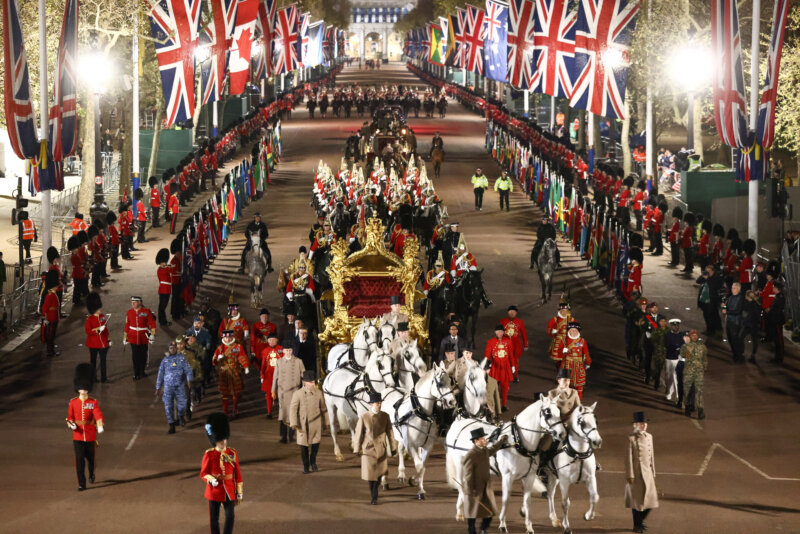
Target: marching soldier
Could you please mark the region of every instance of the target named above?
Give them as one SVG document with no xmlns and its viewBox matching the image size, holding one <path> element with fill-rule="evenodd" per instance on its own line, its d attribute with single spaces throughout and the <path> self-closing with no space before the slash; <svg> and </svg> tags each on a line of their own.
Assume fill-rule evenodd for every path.
<svg viewBox="0 0 800 534">
<path fill-rule="evenodd" d="M 85 322 L 85 330 L 87 337 L 84 345 L 89 349 L 91 365 L 95 374 L 94 376 L 96 382 L 97 360 L 99 356 L 101 376 L 100 382 L 106 383 L 107 379 L 107 373 L 106 358 L 109 346 L 109 332 L 107 328 L 108 316 L 102 313 L 102 303 L 100 295 L 96 293 L 90 293 L 87 299 L 87 311 L 89 314 Z"/>
<path fill-rule="evenodd" d="M 683 384 L 685 415 L 690 418 L 693 410 L 690 400 L 693 386 L 694 388 L 695 407 L 697 408 L 697 417 L 701 420 L 705 419 L 703 395 L 704 374 L 708 366 L 707 353 L 707 348 L 704 342 L 700 340 L 697 330 L 692 330 L 688 333 L 690 341 L 681 347 L 680 352 L 685 361 L 683 373 Z"/>
<path fill-rule="evenodd" d="M 641 297 L 637 302 L 638 306 L 632 307 L 628 313 L 627 319 L 628 331 L 628 339 L 627 356 L 630 361 L 643 367 L 645 355 L 645 344 L 644 337 L 646 330 L 646 318 L 648 299 Z"/>
<path fill-rule="evenodd" d="M 244 374 L 249 374 L 249 362 L 244 347 L 236 341 L 234 331 L 226 328 L 222 333 L 222 344 L 216 349 L 212 362 L 218 373 L 218 388 L 222 398 L 223 411 L 227 416 L 231 396 L 233 401 L 233 416 L 238 415 L 238 401 L 243 388 L 243 382 L 240 368 L 244 368 Z"/>
<path fill-rule="evenodd" d="M 170 257 L 169 249 L 163 248 L 158 251 L 155 260 L 157 265 L 158 293 L 159 298 L 158 311 L 158 321 L 160 326 L 167 326 L 171 325 L 166 316 L 166 312 L 170 297 L 172 294 L 172 269 L 168 264 Z"/>
<path fill-rule="evenodd" d="M 189 422 L 192 418 L 192 413 L 197 405 L 201 402 L 204 392 L 204 376 L 203 369 L 205 349 L 197 342 L 197 338 L 194 333 L 184 336 L 178 336 L 176 340 L 178 352 L 183 354 L 192 371 L 192 378 L 189 390 L 190 397 L 187 403 L 186 417 Z"/>
<path fill-rule="evenodd" d="M 353 450 L 357 454 L 361 454 L 361 479 L 369 482 L 371 505 L 377 505 L 379 483 L 382 478 L 388 474 L 388 457 L 394 455 L 397 448 L 389 416 L 381 410 L 382 398 L 380 392 L 371 392 L 369 396 L 370 410 L 360 416 L 355 429 Z"/>
<path fill-rule="evenodd" d="M 395 329 L 399 328 L 400 323 L 408 323 L 408 316 L 400 311 L 402 306 L 400 295 L 392 295 L 390 298 L 390 304 L 391 310 L 381 316 L 380 323 L 381 325 L 386 324 L 391 324 Z"/>
<path fill-rule="evenodd" d="M 651 331 L 651 336 L 649 340 L 652 347 L 651 368 L 649 375 L 654 379 L 654 390 L 658 390 L 660 386 L 660 380 L 662 372 L 666 371 L 665 380 L 665 386 L 668 393 L 673 382 L 668 373 L 674 373 L 674 368 L 668 367 L 665 368 L 666 360 L 666 352 L 667 352 L 665 340 L 668 330 L 666 317 L 658 315 L 658 328 Z"/>
<path fill-rule="evenodd" d="M 169 425 L 169 434 L 174 434 L 176 423 L 173 403 L 177 403 L 178 421 L 182 427 L 186 425 L 185 415 L 187 403 L 185 386 L 192 387 L 193 373 L 184 355 L 177 351 L 177 341 L 170 341 L 167 352 L 161 362 L 157 378 L 155 396 L 157 397 L 163 388 L 162 400 L 164 404 L 167 421 Z"/>
<path fill-rule="evenodd" d="M 147 376 L 145 371 L 148 359 L 148 344 L 154 343 L 156 331 L 156 324 L 152 312 L 142 304 L 142 298 L 138 296 L 131 296 L 131 309 L 127 310 L 123 341 L 123 345 L 131 344 L 131 354 L 135 381 Z"/>
<path fill-rule="evenodd" d="M 206 450 L 202 462 L 200 475 L 206 484 L 205 497 L 209 503 L 209 510 L 210 530 L 212 534 L 220 534 L 219 519 L 220 506 L 224 507 L 225 513 L 224 534 L 232 534 L 233 530 L 235 513 L 235 505 L 241 502 L 243 498 L 243 485 L 238 453 L 235 449 L 228 447 L 228 440 L 230 436 L 230 429 L 228 419 L 224 414 L 216 413 L 209 415 L 205 427 L 209 440 L 213 447 Z"/>
<path fill-rule="evenodd" d="M 488 531 L 493 516 L 498 515 L 491 478 L 490 467 L 490 458 L 506 445 L 507 436 L 503 434 L 493 446 L 487 448 L 487 438 L 485 430 L 481 427 L 471 430 L 471 439 L 473 443 L 473 447 L 462 459 L 463 468 L 462 489 L 465 495 L 464 509 L 467 520 L 469 534 L 477 534 L 476 525 L 476 519 L 481 518 L 480 530 L 482 534 Z"/>
<path fill-rule="evenodd" d="M 312 370 L 304 370 L 302 377 L 302 387 L 293 393 L 289 410 L 289 426 L 295 431 L 297 443 L 301 449 L 301 456 L 303 464 L 303 473 L 307 475 L 311 471 L 318 471 L 316 460 L 324 426 L 328 426 L 326 416 L 327 410 L 322 393 L 316 386 L 316 373 Z"/>
<path fill-rule="evenodd" d="M 556 369 L 560 369 L 563 358 L 562 354 L 557 349 L 558 345 L 566 338 L 567 332 L 567 326 L 573 319 L 570 310 L 570 304 L 563 296 L 559 303 L 559 309 L 556 315 L 549 320 L 547 327 L 547 334 L 551 339 L 548 351 L 549 357 L 555 363 Z"/>
<path fill-rule="evenodd" d="M 302 361 L 298 358 L 294 357 L 292 346 L 287 346 L 283 348 L 283 356 L 277 361 L 273 378 L 271 392 L 273 400 L 278 400 L 279 406 L 280 434 L 280 443 L 288 443 L 288 439 L 294 436 L 289 436 L 290 420 L 290 407 L 293 394 L 300 388 L 302 376 L 305 370 Z"/>
<path fill-rule="evenodd" d="M 514 349 L 512 360 L 512 371 L 514 375 L 514 382 L 518 384 L 519 363 L 522 352 L 528 350 L 528 341 L 527 334 L 524 323 L 521 319 L 517 317 L 518 309 L 516 305 L 510 305 L 507 310 L 508 317 L 501 319 L 500 323 L 505 329 L 505 334 L 511 339 Z"/>
<path fill-rule="evenodd" d="M 73 432 L 73 442 L 75 457 L 75 463 L 78 481 L 78 491 L 86 490 L 86 482 L 85 469 L 88 462 L 89 482 L 95 483 L 95 455 L 97 435 L 104 431 L 104 418 L 97 400 L 89 396 L 93 385 L 94 377 L 94 371 L 88 362 L 76 365 L 73 383 L 78 396 L 71 399 L 68 406 L 67 425 Z"/>
<path fill-rule="evenodd" d="M 638 247 L 632 247 L 630 250 L 629 257 L 631 261 L 629 268 L 629 273 L 627 281 L 623 291 L 623 297 L 626 301 L 631 299 L 634 293 L 642 294 L 643 291 L 641 279 L 642 275 L 643 251 Z"/>
<path fill-rule="evenodd" d="M 634 432 L 629 436 L 629 447 L 626 456 L 626 473 L 628 485 L 625 492 L 625 506 L 632 509 L 634 528 L 634 532 L 641 533 L 646 530 L 645 520 L 651 510 L 659 506 L 657 489 L 655 485 L 655 476 L 653 444 L 652 434 L 647 433 L 647 422 L 644 412 L 634 412 L 633 423 Z"/>
<path fill-rule="evenodd" d="M 566 340 L 560 342 L 558 347 L 563 356 L 562 368 L 568 369 L 571 374 L 571 380 L 581 399 L 586 380 L 586 372 L 592 363 L 588 349 L 588 344 L 580 337 L 580 324 L 574 320 L 568 324 Z"/>
<path fill-rule="evenodd" d="M 489 359 L 491 364 L 489 375 L 497 381 L 500 388 L 502 401 L 502 411 L 507 411 L 507 401 L 509 386 L 513 378 L 513 374 L 511 366 L 511 357 L 513 353 L 513 345 L 510 339 L 505 334 L 505 330 L 503 326 L 499 324 L 495 328 L 495 337 L 488 341 L 485 350 L 485 358 Z"/>
<path fill-rule="evenodd" d="M 278 343 L 278 337 L 276 331 L 272 331 L 266 336 L 267 342 L 258 357 L 261 362 L 260 370 L 261 380 L 261 390 L 265 393 L 265 397 L 268 413 L 267 415 L 268 419 L 272 419 L 273 399 L 272 388 L 274 376 L 278 361 L 283 355 L 283 348 Z"/>
<path fill-rule="evenodd" d="M 208 384 L 210 380 L 211 370 L 212 369 L 211 354 L 212 341 L 210 332 L 203 326 L 203 317 L 197 314 L 193 319 L 193 324 L 185 332 L 185 336 L 194 336 L 200 348 L 198 354 L 202 363 L 203 373 L 203 385 Z"/>
<path fill-rule="evenodd" d="M 239 311 L 238 303 L 230 302 L 228 306 L 228 316 L 221 321 L 218 331 L 220 338 L 225 331 L 232 331 L 236 342 L 244 349 L 246 347 L 246 343 L 250 336 L 250 332 L 249 325 L 246 319 L 242 317 Z"/>
</svg>

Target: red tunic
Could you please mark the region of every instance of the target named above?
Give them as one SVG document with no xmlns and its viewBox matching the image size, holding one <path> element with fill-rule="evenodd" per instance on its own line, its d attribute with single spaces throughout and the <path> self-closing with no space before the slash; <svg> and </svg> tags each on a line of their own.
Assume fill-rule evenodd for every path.
<svg viewBox="0 0 800 534">
<path fill-rule="evenodd" d="M 205 498 L 211 501 L 223 502 L 227 500 L 236 501 L 236 494 L 241 492 L 243 485 L 237 450 L 227 447 L 223 453 L 214 448 L 206 450 L 202 461 L 200 477 L 206 482 Z M 215 487 L 209 483 L 207 477 L 212 477 L 218 480 L 219 484 Z"/>
<path fill-rule="evenodd" d="M 170 214 L 177 214 L 179 211 L 179 201 L 176 193 L 170 195 L 168 202 L 168 210 Z"/>
<path fill-rule="evenodd" d="M 645 195 L 643 191 L 638 191 L 635 196 L 633 200 L 633 209 L 636 211 L 641 211 L 643 206 L 644 198 Z"/>
<path fill-rule="evenodd" d="M 126 314 L 125 332 L 128 342 L 132 344 L 145 344 L 149 342 L 148 338 L 146 334 L 151 330 L 156 328 L 155 318 L 150 310 L 141 306 L 138 310 L 129 309 Z"/>
<path fill-rule="evenodd" d="M 59 313 L 60 303 L 56 293 L 48 291 L 42 304 L 41 313 L 45 320 L 51 323 L 56 323 L 59 319 Z"/>
<path fill-rule="evenodd" d="M 774 284 L 772 280 L 768 280 L 764 288 L 761 293 L 762 310 L 766 310 L 770 308 L 775 298 L 775 293 L 773 293 Z"/>
<path fill-rule="evenodd" d="M 572 384 L 577 388 L 582 388 L 586 382 L 586 371 L 585 366 L 591 365 L 592 361 L 589 355 L 588 344 L 580 336 L 576 339 L 570 339 L 567 337 L 565 341 L 559 342 L 558 350 L 562 355 L 563 361 L 561 367 L 569 370 L 571 375 Z"/>
<path fill-rule="evenodd" d="M 550 345 L 548 349 L 548 354 L 552 360 L 559 364 L 563 358 L 561 354 L 558 350 L 558 344 L 561 343 L 566 336 L 568 323 L 574 319 L 568 311 L 566 316 L 562 318 L 558 314 L 550 319 L 547 326 L 547 334 L 551 339 Z"/>
<path fill-rule="evenodd" d="M 454 254 L 451 259 L 450 273 L 457 278 L 463 275 L 466 270 L 459 268 L 459 264 L 458 260 L 464 254 Z M 466 256 L 462 262 L 462 268 L 465 261 L 470 267 L 475 267 L 477 270 L 477 263 L 474 257 L 471 253 L 467 253 Z"/>
<path fill-rule="evenodd" d="M 233 395 L 237 395 L 243 390 L 243 383 L 241 373 L 241 368 L 249 369 L 249 361 L 247 357 L 245 349 L 238 343 L 233 342 L 229 345 L 221 344 L 215 351 L 212 362 L 214 367 L 216 367 L 218 372 L 218 387 L 220 394 L 224 397 Z"/>
<path fill-rule="evenodd" d="M 262 381 L 261 390 L 266 393 L 271 393 L 274 374 L 278 359 L 280 359 L 283 355 L 283 349 L 281 345 L 277 345 L 274 347 L 269 347 L 267 344 L 263 349 L 259 356 L 261 362 L 260 367 L 260 372 Z"/>
<path fill-rule="evenodd" d="M 145 210 L 145 206 L 142 200 L 138 200 L 136 205 L 137 209 L 137 220 L 141 222 L 145 222 L 147 219 L 147 214 Z"/>
<path fill-rule="evenodd" d="M 653 233 L 660 234 L 662 230 L 662 225 L 664 221 L 664 215 L 659 208 L 655 208 L 653 211 L 652 221 L 653 225 Z"/>
<path fill-rule="evenodd" d="M 635 265 L 630 271 L 624 294 L 626 300 L 630 300 L 631 294 L 635 291 L 639 291 L 640 295 L 642 292 L 642 286 L 641 282 L 642 272 L 642 265 Z"/>
<path fill-rule="evenodd" d="M 95 331 L 101 326 L 106 325 L 107 321 L 106 315 L 101 313 L 99 316 L 93 314 L 87 317 L 85 324 L 85 331 L 87 336 L 85 344 L 86 347 L 92 349 L 99 349 L 106 348 L 110 345 L 108 344 L 109 336 L 108 328 L 104 328 L 102 332 Z"/>
<path fill-rule="evenodd" d="M 693 241 L 694 229 L 692 226 L 686 225 L 683 230 L 681 236 L 680 248 L 685 249 L 691 248 L 693 245 Z"/>
<path fill-rule="evenodd" d="M 176 287 L 180 285 L 181 281 L 182 269 L 182 257 L 180 253 L 176 253 L 178 254 L 173 255 L 169 263 L 171 270 L 171 280 L 172 286 Z"/>
<path fill-rule="evenodd" d="M 249 325 L 246 319 L 245 319 L 240 315 L 236 320 L 229 317 L 224 318 L 221 322 L 218 333 L 218 334 L 221 339 L 223 331 L 228 330 L 233 330 L 234 332 L 235 342 L 239 344 L 244 344 L 245 340 L 245 332 L 249 330 Z"/>
<path fill-rule="evenodd" d="M 722 238 L 716 238 L 711 254 L 711 263 L 714 264 L 721 262 L 724 248 L 724 244 Z"/>
<path fill-rule="evenodd" d="M 83 249 L 79 249 L 70 256 L 70 262 L 72 266 L 72 279 L 87 279 L 87 274 L 84 268 L 84 263 L 85 259 L 82 254 L 78 252 Z"/>
<path fill-rule="evenodd" d="M 742 260 L 739 266 L 738 271 L 739 275 L 738 280 L 740 284 L 749 284 L 751 281 L 751 277 L 753 269 L 754 264 L 753 260 L 751 256 L 745 256 Z"/>
<path fill-rule="evenodd" d="M 158 295 L 165 294 L 169 295 L 172 291 L 172 271 L 171 267 L 167 266 L 163 266 L 159 265 L 157 269 L 157 277 L 159 282 L 158 289 Z"/>
<path fill-rule="evenodd" d="M 698 243 L 698 255 L 703 256 L 708 255 L 709 243 L 709 235 L 705 232 L 701 237 Z"/>
<path fill-rule="evenodd" d="M 157 188 L 152 188 L 150 194 L 150 206 L 154 208 L 160 208 L 161 204 L 161 199 L 160 194 Z"/>
<path fill-rule="evenodd" d="M 513 355 L 513 347 L 510 339 L 505 334 L 501 340 L 494 337 L 488 341 L 485 350 L 485 357 L 489 359 L 491 363 L 489 375 L 500 383 L 510 383 L 513 379 L 513 375 L 511 367 L 511 358 Z"/>
<path fill-rule="evenodd" d="M 275 324 L 271 322 L 263 323 L 260 320 L 252 325 L 251 334 L 251 351 L 255 354 L 261 367 L 262 350 L 267 347 L 267 336 L 271 333 L 276 332 L 277 328 Z"/>
<path fill-rule="evenodd" d="M 618 205 L 620 208 L 627 207 L 627 206 L 629 202 L 631 193 L 630 190 L 626 190 L 621 193 L 619 198 Z"/>
<path fill-rule="evenodd" d="M 97 423 L 100 422 L 102 427 L 103 415 L 99 407 L 99 403 L 96 399 L 89 397 L 83 402 L 78 396 L 69 401 L 67 421 L 74 423 L 78 426 L 73 432 L 73 441 L 78 441 L 91 442 L 96 441 L 97 433 Z"/>
<path fill-rule="evenodd" d="M 519 359 L 524 349 L 528 348 L 528 342 L 527 333 L 523 321 L 518 317 L 513 319 L 507 318 L 503 318 L 500 322 L 505 330 L 505 334 L 512 341 L 513 349 L 514 366 L 518 368 L 519 364 Z"/>
<path fill-rule="evenodd" d="M 680 222 L 676 220 L 673 224 L 669 232 L 668 237 L 668 243 L 678 243 L 680 234 Z"/>
</svg>

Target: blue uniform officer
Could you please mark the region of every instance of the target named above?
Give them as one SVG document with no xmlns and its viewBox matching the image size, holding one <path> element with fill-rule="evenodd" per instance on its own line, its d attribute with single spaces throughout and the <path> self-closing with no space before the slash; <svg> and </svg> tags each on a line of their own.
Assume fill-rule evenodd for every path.
<svg viewBox="0 0 800 534">
<path fill-rule="evenodd" d="M 192 369 L 183 355 L 177 352 L 177 345 L 175 341 L 171 341 L 168 350 L 160 364 L 156 386 L 156 397 L 163 388 L 163 399 L 167 420 L 169 424 L 169 433 L 174 435 L 176 423 L 173 404 L 177 403 L 178 417 L 181 426 L 185 426 L 185 411 L 187 402 L 186 387 L 191 384 L 193 377 Z"/>
</svg>

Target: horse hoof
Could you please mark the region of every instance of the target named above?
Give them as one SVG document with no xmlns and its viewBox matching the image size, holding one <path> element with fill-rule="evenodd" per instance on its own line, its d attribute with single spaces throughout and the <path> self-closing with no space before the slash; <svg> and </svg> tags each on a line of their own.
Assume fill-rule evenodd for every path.
<svg viewBox="0 0 800 534">
<path fill-rule="evenodd" d="M 336 453 L 336 460 L 339 462 L 343 462 L 344 459 L 342 454 L 340 453 Z"/>
<path fill-rule="evenodd" d="M 425 500 L 425 494 L 423 493 L 418 493 L 417 498 L 419 500 Z"/>
<path fill-rule="evenodd" d="M 590 521 L 594 519 L 594 514 L 590 514 L 588 511 L 584 516 L 585 521 Z"/>
<path fill-rule="evenodd" d="M 564 534 L 572 534 L 572 530 L 570 528 L 566 528 L 565 530 L 564 528 Z"/>
<path fill-rule="evenodd" d="M 508 533 L 508 530 L 506 526 L 503 526 L 499 527 L 500 532 Z"/>
<path fill-rule="evenodd" d="M 552 527 L 557 528 L 563 527 L 562 526 L 562 524 L 560 520 L 556 519 L 551 521 Z"/>
</svg>

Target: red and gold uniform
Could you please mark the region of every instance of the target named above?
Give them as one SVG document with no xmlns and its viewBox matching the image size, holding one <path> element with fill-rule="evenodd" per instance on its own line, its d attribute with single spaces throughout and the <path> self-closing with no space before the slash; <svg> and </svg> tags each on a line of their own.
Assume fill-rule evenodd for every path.
<svg viewBox="0 0 800 534">
<path fill-rule="evenodd" d="M 267 338 L 269 334 L 277 332 L 277 328 L 275 324 L 268 321 L 263 324 L 260 320 L 252 325 L 251 336 L 251 351 L 257 359 L 259 368 L 261 367 L 262 361 L 262 352 L 267 346 Z"/>
<path fill-rule="evenodd" d="M 218 333 L 219 337 L 222 338 L 223 331 L 228 330 L 232 330 L 234 333 L 235 342 L 243 346 L 243 348 L 249 335 L 249 325 L 246 319 L 241 316 L 238 312 L 235 317 L 228 316 L 221 321 Z"/>
<path fill-rule="evenodd" d="M 437 273 L 436 270 L 430 270 L 426 275 L 423 287 L 424 293 L 427 295 L 431 289 L 436 289 L 444 285 L 449 285 L 451 282 L 450 274 L 443 270 Z"/>
<path fill-rule="evenodd" d="M 506 336 L 512 341 L 513 350 L 512 357 L 512 370 L 515 380 L 518 376 L 519 370 L 519 361 L 522 354 L 523 350 L 528 348 L 528 342 L 527 333 L 523 321 L 518 316 L 513 319 L 507 317 L 501 320 L 500 324 L 504 327 Z"/>
<path fill-rule="evenodd" d="M 416 239 L 415 235 L 411 233 L 405 234 L 401 232 L 395 239 L 394 244 L 393 252 L 402 258 L 404 254 L 404 250 L 406 241 L 412 239 Z"/>
<path fill-rule="evenodd" d="M 551 339 L 550 345 L 548 349 L 549 357 L 554 361 L 556 368 L 560 368 L 563 358 L 562 354 L 557 350 L 559 344 L 566 338 L 567 332 L 567 324 L 574 319 L 569 310 L 560 310 L 557 314 L 549 320 L 547 327 L 547 334 Z M 565 311 L 562 317 L 561 311 Z"/>
<path fill-rule="evenodd" d="M 571 384 L 577 391 L 580 399 L 582 398 L 583 388 L 586 382 L 586 367 L 591 365 L 592 362 L 589 354 L 587 342 L 580 336 L 576 339 L 572 339 L 567 336 L 564 340 L 561 340 L 558 344 L 557 350 L 561 353 L 563 359 L 561 367 L 569 370 L 571 375 Z"/>
<path fill-rule="evenodd" d="M 237 495 L 241 495 L 243 490 L 242 478 L 237 450 L 227 446 L 223 452 L 213 447 L 206 450 L 202 461 L 200 477 L 207 482 L 204 496 L 207 500 L 216 502 L 237 501 Z M 211 480 L 215 480 L 219 483 L 216 487 L 212 485 Z"/>
<path fill-rule="evenodd" d="M 513 378 L 511 361 L 513 354 L 513 342 L 505 335 L 500 339 L 494 337 L 488 341 L 485 350 L 485 357 L 490 360 L 491 364 L 489 375 L 497 381 L 501 391 L 503 408 L 507 405 L 507 400 L 509 385 Z"/>
<path fill-rule="evenodd" d="M 278 361 L 283 355 L 283 348 L 280 344 L 273 347 L 265 345 L 259 356 L 261 363 L 260 369 L 261 379 L 261 389 L 265 395 L 268 412 L 271 416 L 273 406 L 272 389 L 273 380 L 276 367 Z"/>
<path fill-rule="evenodd" d="M 240 393 L 243 389 L 242 368 L 249 371 L 249 362 L 246 351 L 242 345 L 234 341 L 229 345 L 221 344 L 215 352 L 212 360 L 213 366 L 217 368 L 218 376 L 218 388 L 222 398 L 223 411 L 227 416 L 230 397 L 233 397 L 233 408 L 234 414 L 238 414 L 238 401 Z"/>
<path fill-rule="evenodd" d="M 67 423 L 73 428 L 73 443 L 75 454 L 75 463 L 78 482 L 80 488 L 86 488 L 85 465 L 88 462 L 90 480 L 94 481 L 95 463 L 95 452 L 98 427 L 103 428 L 103 416 L 97 400 L 87 396 L 86 400 L 76 397 L 70 400 L 68 407 Z"/>
<path fill-rule="evenodd" d="M 745 255 L 738 267 L 738 282 L 743 285 L 741 286 L 745 289 L 749 288 L 751 283 L 751 279 L 752 273 L 754 269 L 753 257 Z"/>
<path fill-rule="evenodd" d="M 451 259 L 450 274 L 456 279 L 460 278 L 467 270 L 477 270 L 477 263 L 473 255 L 469 252 L 465 252 L 454 254 Z"/>
<path fill-rule="evenodd" d="M 724 242 L 719 236 L 715 236 L 715 241 L 711 253 L 711 257 L 710 262 L 715 266 L 719 264 L 722 260 L 724 248 Z"/>
</svg>

